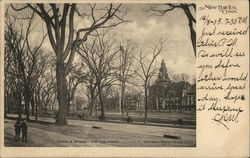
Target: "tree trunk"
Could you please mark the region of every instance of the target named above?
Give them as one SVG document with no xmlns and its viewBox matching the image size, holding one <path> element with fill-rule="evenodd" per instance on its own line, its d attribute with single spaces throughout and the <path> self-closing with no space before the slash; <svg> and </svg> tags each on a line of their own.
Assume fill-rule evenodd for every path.
<svg viewBox="0 0 250 158">
<path fill-rule="evenodd" d="M 184 11 L 188 19 L 189 23 L 188 23 L 190 31 L 190 35 L 192 44 L 194 50 L 194 54 L 196 58 L 196 33 L 193 27 L 193 22 L 197 22 L 196 21 L 193 16 L 191 12 L 190 11 L 190 10 L 186 4 L 185 6 L 183 6 Z"/>
<path fill-rule="evenodd" d="M 163 97 L 163 104 L 162 102 L 163 105 L 162 106 L 164 111 L 166 109 L 165 104 L 165 99 Z"/>
<path fill-rule="evenodd" d="M 118 102 L 119 106 L 118 104 L 118 110 L 121 114 L 122 113 L 121 102 L 121 91 L 118 96 L 119 101 Z"/>
<path fill-rule="evenodd" d="M 171 107 L 172 105 L 171 104 L 173 103 L 169 103 L 169 112 L 171 112 Z"/>
<path fill-rule="evenodd" d="M 28 86 L 25 86 L 24 91 L 24 95 L 25 109 L 26 119 L 27 121 L 30 120 L 29 115 L 30 107 L 30 103 L 29 105 L 30 101 L 30 97 L 29 99 L 30 95 L 30 91 L 28 85 L 30 84 L 25 84 Z"/>
<path fill-rule="evenodd" d="M 145 94 L 145 111 L 144 124 L 148 123 L 147 122 L 147 117 L 148 105 L 148 101 L 147 97 L 148 99 L 147 86 L 144 86 Z"/>
<path fill-rule="evenodd" d="M 90 105 L 89 109 L 90 111 L 89 115 L 93 116 L 91 115 L 93 115 L 93 110 L 94 106 L 93 105 L 92 98 L 90 98 Z"/>
<path fill-rule="evenodd" d="M 101 108 L 101 119 L 104 120 L 105 118 L 104 105 L 102 93 L 102 89 L 100 85 L 98 87 L 98 91 L 99 95 L 98 93 L 99 97 L 99 100 Z"/>
<path fill-rule="evenodd" d="M 57 63 L 56 71 L 57 87 L 58 94 L 57 95 L 59 106 L 59 110 L 58 115 L 56 120 L 56 124 L 59 125 L 67 125 L 67 113 L 68 109 L 67 100 L 67 88 L 66 83 L 67 83 L 66 79 L 65 70 L 63 62 L 58 62 L 60 63 Z"/>
<path fill-rule="evenodd" d="M 95 116 L 97 120 L 98 117 L 97 106 L 97 102 L 94 103 L 95 109 Z"/>
<path fill-rule="evenodd" d="M 70 105 L 71 107 L 70 103 L 71 101 L 70 96 L 68 96 L 67 103 L 68 107 L 67 105 L 67 115 L 69 115 L 70 109 Z M 69 93 L 68 95 L 70 95 Z"/>
<path fill-rule="evenodd" d="M 9 93 L 8 92 L 6 93 L 5 91 L 5 96 L 4 103 L 5 107 L 4 105 L 4 118 L 7 118 L 7 113 L 9 113 L 9 109 L 8 106 L 10 105 L 9 102 Z"/>
<path fill-rule="evenodd" d="M 17 103 L 17 109 L 18 117 L 21 118 L 22 112 L 22 103 L 21 105 L 22 99 L 21 101 L 22 96 L 20 92 L 17 97 L 18 98 Z"/>
<path fill-rule="evenodd" d="M 41 100 L 40 91 L 40 87 L 37 92 L 37 111 L 42 112 L 41 111 L 42 107 L 41 109 L 42 106 L 41 105 Z M 39 112 L 37 112 L 37 113 L 38 113 Z"/>
<path fill-rule="evenodd" d="M 120 99 L 121 103 L 120 102 L 121 105 L 122 119 L 124 118 L 124 101 L 125 87 L 125 83 L 122 83 L 121 90 L 121 101 Z"/>
<path fill-rule="evenodd" d="M 44 102 L 44 113 L 47 114 L 47 104 L 48 103 Z"/>
<path fill-rule="evenodd" d="M 182 107 L 183 109 L 183 107 L 181 103 L 182 103 L 182 99 L 181 97 L 179 102 L 180 110 L 181 114 L 183 111 Z"/>
<path fill-rule="evenodd" d="M 194 51 L 195 56 L 196 58 L 196 33 L 193 27 L 193 25 L 192 21 L 189 20 L 189 25 L 191 40 Z"/>
<path fill-rule="evenodd" d="M 35 91 L 37 90 L 34 91 L 35 97 L 34 95 L 35 101 L 35 119 L 37 122 L 38 119 L 38 115 L 37 117 L 38 113 L 38 93 Z"/>
<path fill-rule="evenodd" d="M 35 114 L 34 111 L 35 107 L 34 94 L 34 90 L 32 90 L 31 93 L 31 100 L 30 100 L 32 111 L 32 116 L 36 115 Z"/>
<path fill-rule="evenodd" d="M 156 111 L 159 111 L 159 99 L 157 95 L 156 98 Z"/>
<path fill-rule="evenodd" d="M 93 115 L 94 103 L 94 99 L 95 95 L 93 90 L 91 88 L 90 93 L 90 115 Z"/>
</svg>

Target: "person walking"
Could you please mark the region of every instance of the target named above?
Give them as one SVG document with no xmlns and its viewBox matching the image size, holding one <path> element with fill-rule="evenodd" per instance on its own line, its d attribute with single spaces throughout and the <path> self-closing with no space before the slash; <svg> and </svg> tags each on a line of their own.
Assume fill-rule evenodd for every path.
<svg viewBox="0 0 250 158">
<path fill-rule="evenodd" d="M 22 136 L 22 142 L 25 142 L 23 141 L 27 142 L 27 134 L 28 126 L 25 120 L 23 120 L 22 124 L 21 122 Z"/>
<path fill-rule="evenodd" d="M 14 128 L 15 126 L 15 141 L 19 141 L 21 129 L 21 123 L 19 117 L 15 123 Z"/>
</svg>

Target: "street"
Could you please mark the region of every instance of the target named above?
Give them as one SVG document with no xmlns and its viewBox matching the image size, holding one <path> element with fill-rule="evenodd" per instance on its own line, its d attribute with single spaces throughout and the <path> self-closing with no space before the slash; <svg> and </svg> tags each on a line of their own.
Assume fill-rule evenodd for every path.
<svg viewBox="0 0 250 158">
<path fill-rule="evenodd" d="M 76 120 L 68 120 L 69 126 L 58 126 L 53 123 L 55 121 L 51 118 L 42 118 L 42 122 L 28 122 L 29 127 L 28 132 L 28 143 L 14 141 L 14 120 L 6 119 L 5 122 L 5 146 L 23 146 L 46 147 L 56 147 L 65 146 L 82 147 L 86 146 L 103 147 L 107 146 L 128 147 L 156 147 L 179 146 L 187 146 L 194 147 L 196 144 L 195 129 L 176 128 L 168 127 L 163 127 L 143 125 L 127 124 L 114 123 L 106 122 L 90 121 Z M 162 137 L 165 134 L 175 136 L 180 136 L 182 139 L 171 139 Z"/>
</svg>

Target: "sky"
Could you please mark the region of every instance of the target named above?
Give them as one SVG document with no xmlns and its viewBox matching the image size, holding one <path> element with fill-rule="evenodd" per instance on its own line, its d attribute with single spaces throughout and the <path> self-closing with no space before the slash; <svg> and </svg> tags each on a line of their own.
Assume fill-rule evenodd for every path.
<svg viewBox="0 0 250 158">
<path fill-rule="evenodd" d="M 152 13 L 146 12 L 145 9 L 148 9 L 152 4 L 123 4 L 123 7 L 127 7 L 129 10 L 128 14 L 125 17 L 125 19 L 131 21 L 131 22 L 121 24 L 111 30 L 118 37 L 129 38 L 138 43 L 140 47 L 148 47 L 150 43 L 154 43 L 161 39 L 166 40 L 164 52 L 159 55 L 156 60 L 155 67 L 160 67 L 162 59 L 166 61 L 166 66 L 170 74 L 183 73 L 187 73 L 190 77 L 190 82 L 195 76 L 195 59 L 191 42 L 189 29 L 188 25 L 188 21 L 186 16 L 182 9 L 177 8 L 167 13 L 163 16 L 153 16 Z M 40 20 L 37 15 L 36 25 L 36 27 L 32 33 L 31 41 L 35 41 L 40 39 L 39 36 L 41 36 L 41 32 L 46 30 L 44 23 L 42 25 Z M 85 27 L 90 23 L 87 19 L 83 20 L 79 18 L 75 18 L 75 24 L 76 28 Z M 48 39 L 46 39 L 42 47 L 48 51 L 52 51 L 50 44 Z M 84 3 L 78 6 L 84 9 Z M 44 26 L 42 27 L 38 27 L 37 26 Z"/>
<path fill-rule="evenodd" d="M 151 4 L 128 4 L 130 11 L 127 16 L 127 19 L 131 20 L 132 22 L 121 25 L 114 29 L 118 30 L 121 35 L 128 37 L 146 46 L 150 42 L 154 42 L 160 39 L 165 39 L 166 41 L 165 46 L 167 50 L 163 52 L 158 56 L 156 66 L 160 67 L 160 64 L 163 58 L 165 60 L 167 69 L 172 73 L 187 73 L 190 77 L 190 81 L 194 78 L 195 74 L 195 59 L 193 49 L 191 42 L 190 35 L 187 18 L 184 12 L 180 9 L 176 9 L 168 13 L 163 16 L 153 16 L 151 13 L 143 11 L 148 8 L 149 8 Z"/>
</svg>

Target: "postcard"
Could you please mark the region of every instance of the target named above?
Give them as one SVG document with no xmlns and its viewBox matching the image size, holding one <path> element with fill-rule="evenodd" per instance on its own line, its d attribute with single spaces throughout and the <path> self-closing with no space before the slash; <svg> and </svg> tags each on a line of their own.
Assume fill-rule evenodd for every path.
<svg viewBox="0 0 250 158">
<path fill-rule="evenodd" d="M 1 105 L 1 157 L 249 157 L 249 2 L 245 0 L 234 1 L 224 0 L 207 1 L 199 0 L 188 1 L 126 0 L 113 1 L 109 0 L 55 1 L 33 1 L 1 0 L 1 71 L 0 95 Z"/>
</svg>

